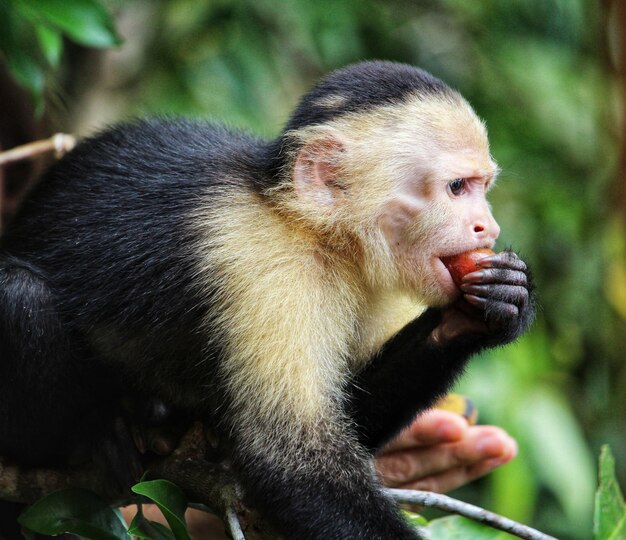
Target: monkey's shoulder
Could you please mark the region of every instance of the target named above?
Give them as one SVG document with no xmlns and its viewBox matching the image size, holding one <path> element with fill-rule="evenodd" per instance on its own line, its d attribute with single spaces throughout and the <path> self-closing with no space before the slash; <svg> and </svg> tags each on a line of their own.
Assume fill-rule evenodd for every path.
<svg viewBox="0 0 626 540">
<path fill-rule="evenodd" d="M 83 140 L 47 171 L 23 203 L 18 214 L 5 231 L 4 244 L 10 243 L 13 236 L 19 236 L 20 246 L 25 244 L 24 238 L 40 238 L 50 243 L 53 237 L 60 241 L 71 233 L 71 238 L 82 232 L 84 239 L 95 239 L 99 230 L 116 230 L 119 235 L 137 238 L 143 230 L 153 232 L 151 226 L 161 222 L 169 231 L 181 224 L 188 215 L 196 212 L 200 200 L 207 200 L 215 190 L 250 188 L 256 172 L 252 170 L 253 156 L 262 151 L 264 142 L 250 135 L 210 122 L 186 120 L 150 119 L 118 124 Z"/>
<path fill-rule="evenodd" d="M 217 188 L 238 186 L 252 189 L 253 179 L 262 174 L 253 167 L 261 168 L 254 156 L 262 154 L 265 143 L 251 135 L 209 122 L 186 120 L 148 119 L 119 124 L 83 140 L 48 170 L 25 202 L 17 221 L 28 215 L 55 215 L 81 213 L 130 216 L 166 212 L 172 213 L 196 204 L 198 197 Z"/>
<path fill-rule="evenodd" d="M 111 179 L 120 176 L 132 181 L 138 175 L 145 179 L 162 179 L 169 176 L 176 178 L 182 175 L 188 178 L 196 174 L 214 176 L 231 168 L 242 167 L 252 160 L 245 157 L 257 155 L 264 146 L 264 142 L 247 133 L 229 128 L 221 124 L 202 121 L 162 119 L 142 119 L 116 125 L 83 140 L 54 167 L 51 174 L 63 174 L 66 178 L 78 172 L 82 178 L 104 175 Z"/>
</svg>

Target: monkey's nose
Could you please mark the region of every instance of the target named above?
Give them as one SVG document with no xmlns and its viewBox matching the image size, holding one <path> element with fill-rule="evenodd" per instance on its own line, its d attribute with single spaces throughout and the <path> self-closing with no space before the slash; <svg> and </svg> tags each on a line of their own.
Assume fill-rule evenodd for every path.
<svg viewBox="0 0 626 540">
<path fill-rule="evenodd" d="M 473 225 L 473 233 L 482 240 L 489 240 L 495 242 L 498 237 L 500 233 L 500 228 L 496 221 L 491 216 L 487 219 L 481 220 L 476 221 Z"/>
</svg>

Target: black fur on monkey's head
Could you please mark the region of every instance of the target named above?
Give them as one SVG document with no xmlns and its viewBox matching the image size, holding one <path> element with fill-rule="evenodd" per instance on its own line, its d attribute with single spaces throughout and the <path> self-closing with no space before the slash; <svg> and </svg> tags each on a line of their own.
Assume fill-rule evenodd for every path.
<svg viewBox="0 0 626 540">
<path fill-rule="evenodd" d="M 400 103 L 409 97 L 420 96 L 448 96 L 453 99 L 459 95 L 442 81 L 422 69 L 410 65 L 387 61 L 367 61 L 348 66 L 333 72 L 324 78 L 302 97 L 280 136 L 270 144 L 270 177 L 278 178 L 280 171 L 288 170 L 290 161 L 299 144 L 292 134 L 306 127 L 326 124 L 346 114 L 355 114 L 368 111 L 377 107 L 390 106 Z"/>
<path fill-rule="evenodd" d="M 443 82 L 422 69 L 410 65 L 387 61 L 368 61 L 348 66 L 331 73 L 303 96 L 285 128 L 285 132 L 312 125 L 324 123 L 344 114 L 361 112 L 373 108 L 398 103 L 408 96 L 442 94 L 452 94 L 452 90 Z"/>
</svg>

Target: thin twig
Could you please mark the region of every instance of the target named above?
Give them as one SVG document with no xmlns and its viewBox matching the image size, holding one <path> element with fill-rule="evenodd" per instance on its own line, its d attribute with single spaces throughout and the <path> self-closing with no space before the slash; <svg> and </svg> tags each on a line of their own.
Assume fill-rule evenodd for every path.
<svg viewBox="0 0 626 540">
<path fill-rule="evenodd" d="M 558 540 L 552 537 L 534 529 L 474 505 L 462 502 L 445 495 L 425 491 L 396 489 L 387 489 L 386 492 L 397 501 L 405 503 L 418 504 L 424 506 L 437 508 L 449 512 L 458 514 L 527 540 Z"/>
<path fill-rule="evenodd" d="M 240 524 L 237 512 L 236 513 L 235 509 L 231 506 L 226 509 L 227 526 L 228 524 L 229 531 L 233 540 L 246 540 Z"/>
<path fill-rule="evenodd" d="M 50 152 L 54 152 L 57 158 L 61 156 L 76 146 L 76 138 L 68 134 L 58 133 L 49 138 L 36 141 L 12 148 L 12 149 L 0 152 L 0 166 L 18 161 L 35 158 Z"/>
</svg>

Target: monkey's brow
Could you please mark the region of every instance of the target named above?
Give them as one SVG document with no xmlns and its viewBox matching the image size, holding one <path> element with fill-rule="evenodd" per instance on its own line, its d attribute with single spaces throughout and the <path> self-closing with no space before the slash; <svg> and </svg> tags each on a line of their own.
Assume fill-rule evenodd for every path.
<svg viewBox="0 0 626 540">
<path fill-rule="evenodd" d="M 500 167 L 493 161 L 491 161 L 490 166 L 483 169 L 479 169 L 477 177 L 483 179 L 487 184 L 489 188 L 496 182 L 497 178 L 501 171 Z"/>
<path fill-rule="evenodd" d="M 496 167 L 495 171 L 491 172 L 483 177 L 485 181 L 486 185 L 486 189 L 489 190 L 496 184 L 497 179 L 500 172 L 500 168 Z"/>
</svg>

